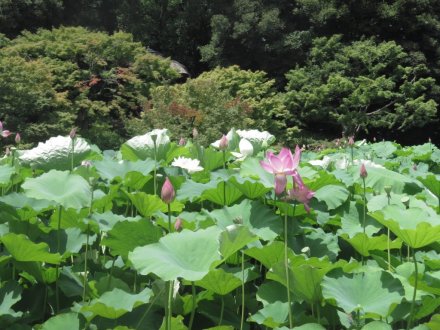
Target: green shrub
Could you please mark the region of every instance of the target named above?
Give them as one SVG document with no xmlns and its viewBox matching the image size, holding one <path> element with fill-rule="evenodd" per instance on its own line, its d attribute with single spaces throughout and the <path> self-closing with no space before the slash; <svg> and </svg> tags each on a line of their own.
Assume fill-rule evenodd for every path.
<svg viewBox="0 0 440 330">
<path fill-rule="evenodd" d="M 377 43 L 372 40 L 361 40 L 347 45 L 342 43 L 340 35 L 315 39 L 306 65 L 287 72 L 286 103 L 290 115 L 285 118 L 287 127 L 291 122 L 296 125 L 298 118 L 302 123 L 303 127 L 313 131 L 317 127 L 347 134 L 353 134 L 373 128 L 402 131 L 412 127 L 420 127 L 435 120 L 437 103 L 429 95 L 435 80 L 427 75 L 427 67 L 422 64 L 413 66 L 409 62 L 408 54 L 394 42 Z"/>
<path fill-rule="evenodd" d="M 63 27 L 58 29 L 48 30 L 40 30 L 36 33 L 25 32 L 14 40 L 9 41 L 0 38 L 0 64 L 0 118 L 10 130 L 20 132 L 25 142 L 33 142 L 42 141 L 55 134 L 67 134 L 73 126 L 78 126 L 78 133 L 104 148 L 116 147 L 129 136 L 126 125 L 128 119 L 138 117 L 153 87 L 168 83 L 180 75 L 170 67 L 170 61 L 149 53 L 140 43 L 134 42 L 130 34 L 120 32 L 110 35 L 99 32 L 92 32 L 83 28 Z"/>
</svg>

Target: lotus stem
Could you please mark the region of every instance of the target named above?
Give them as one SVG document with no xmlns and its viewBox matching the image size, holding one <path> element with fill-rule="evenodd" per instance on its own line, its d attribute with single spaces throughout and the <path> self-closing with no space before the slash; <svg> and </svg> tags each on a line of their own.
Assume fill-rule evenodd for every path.
<svg viewBox="0 0 440 330">
<path fill-rule="evenodd" d="M 170 234 L 172 229 L 171 222 L 171 208 L 170 203 L 167 204 L 168 214 L 168 231 Z"/>
<path fill-rule="evenodd" d="M 285 214 L 284 229 L 284 260 L 285 270 L 286 280 L 287 292 L 289 319 L 289 328 L 293 328 L 293 320 L 291 306 L 290 284 L 289 271 L 288 250 L 288 220 L 287 213 Z M 295 212 L 296 204 L 294 204 L 294 214 Z"/>
<path fill-rule="evenodd" d="M 407 325 L 407 330 L 409 330 L 412 326 L 413 319 L 414 317 L 414 309 L 416 297 L 418 282 L 418 268 L 416 258 L 415 251 L 416 250 L 412 249 L 413 258 L 415 270 L 415 278 L 414 287 L 413 296 L 411 304 L 409 319 Z"/>
<path fill-rule="evenodd" d="M 363 232 L 365 235 L 365 231 L 366 213 L 366 189 L 365 178 L 362 178 L 363 184 L 363 202 L 364 200 L 363 207 L 363 225 L 362 223 L 363 228 Z"/>
<path fill-rule="evenodd" d="M 167 322 L 166 320 L 167 326 L 167 330 L 172 330 L 171 322 L 172 318 L 172 306 L 173 288 L 174 286 L 173 281 L 169 281 L 168 290 L 168 295 L 167 314 Z"/>
<path fill-rule="evenodd" d="M 220 313 L 219 326 L 222 324 L 223 317 L 224 311 L 224 298 L 222 294 L 221 299 L 221 309 Z"/>
<path fill-rule="evenodd" d="M 240 330 L 243 330 L 244 323 L 245 305 L 245 289 L 244 284 L 245 286 L 244 263 L 244 253 L 245 252 L 241 251 L 242 258 L 241 259 L 241 264 L 242 278 L 241 293 L 242 297 L 241 306 L 241 315 Z"/>
<path fill-rule="evenodd" d="M 196 306 L 196 293 L 195 288 L 194 281 L 191 282 L 192 292 L 192 307 L 189 324 L 189 330 L 193 329 L 192 328 L 195 314 Z"/>
<path fill-rule="evenodd" d="M 71 172 L 73 172 L 74 166 L 74 148 L 75 138 L 72 138 L 71 140 L 72 144 L 71 151 Z"/>
<path fill-rule="evenodd" d="M 224 181 L 223 190 L 223 205 L 226 206 L 226 181 Z M 226 169 L 226 151 L 224 150 L 222 151 L 223 157 L 223 169 Z"/>
<path fill-rule="evenodd" d="M 83 288 L 83 295 L 82 299 L 84 303 L 85 301 L 86 291 L 87 273 L 87 267 L 88 255 L 89 237 L 89 228 L 90 224 L 87 224 L 87 233 L 85 252 L 84 269 Z"/>
<path fill-rule="evenodd" d="M 56 312 L 58 313 L 60 309 L 59 292 L 58 282 L 59 272 L 59 265 L 56 265 L 56 280 L 55 284 L 56 304 Z M 58 211 L 58 215 L 57 234 L 57 251 L 59 254 L 60 250 L 60 231 L 61 223 L 62 207 L 63 206 L 59 205 Z"/>
<path fill-rule="evenodd" d="M 387 228 L 387 248 L 388 266 L 388 271 L 392 272 L 391 271 L 391 263 L 390 246 L 390 230 L 391 229 Z M 390 197 L 389 193 L 387 197 L 388 201 L 388 205 L 390 205 Z"/>
<path fill-rule="evenodd" d="M 154 296 L 154 297 L 148 306 L 146 310 L 140 319 L 135 328 L 136 329 L 138 329 L 142 323 L 142 322 L 151 309 L 155 302 L 157 298 L 161 295 L 164 290 L 164 288 L 162 288 L 158 294 Z"/>
</svg>

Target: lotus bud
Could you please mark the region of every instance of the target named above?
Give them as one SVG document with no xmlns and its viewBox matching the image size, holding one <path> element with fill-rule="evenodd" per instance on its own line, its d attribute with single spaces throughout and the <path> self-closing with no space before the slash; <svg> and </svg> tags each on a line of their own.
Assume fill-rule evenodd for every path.
<svg viewBox="0 0 440 330">
<path fill-rule="evenodd" d="M 364 179 L 368 176 L 368 174 L 365 166 L 363 162 L 360 169 L 360 177 Z"/>
<path fill-rule="evenodd" d="M 92 162 L 89 160 L 84 160 L 81 162 L 81 166 L 87 167 L 88 168 L 92 166 Z"/>
<path fill-rule="evenodd" d="M 75 139 L 76 135 L 77 129 L 75 126 L 74 128 L 72 128 L 69 134 L 69 135 L 72 140 Z"/>
<path fill-rule="evenodd" d="M 175 231 L 180 232 L 183 228 L 183 223 L 182 219 L 178 217 L 175 222 L 174 227 Z"/>
<path fill-rule="evenodd" d="M 310 256 L 310 248 L 311 247 L 307 246 L 301 249 L 301 253 L 306 254 L 304 255 Z"/>
<path fill-rule="evenodd" d="M 354 144 L 354 137 L 352 136 L 350 136 L 348 140 L 348 144 L 349 146 L 353 146 Z"/>
<path fill-rule="evenodd" d="M 384 186 L 384 189 L 386 193 L 388 198 L 392 197 L 391 196 L 390 194 L 392 189 L 392 186 L 388 185 L 385 185 L 387 186 Z"/>
<path fill-rule="evenodd" d="M 375 142 L 375 144 L 377 140 L 375 136 L 373 138 L 373 142 Z"/>
<path fill-rule="evenodd" d="M 162 187 L 161 194 L 161 199 L 167 204 L 169 204 L 174 200 L 175 196 L 175 191 L 173 186 L 171 182 L 168 177 L 167 177 Z"/>
<path fill-rule="evenodd" d="M 197 139 L 198 135 L 199 135 L 198 130 L 194 127 L 192 131 L 192 135 L 194 139 Z"/>
<path fill-rule="evenodd" d="M 10 156 L 11 152 L 10 148 L 8 147 L 6 147 L 5 154 L 7 157 Z"/>
<path fill-rule="evenodd" d="M 5 138 L 12 134 L 13 133 L 8 130 L 1 130 L 0 133 L 1 133 L 0 135 Z"/>
<path fill-rule="evenodd" d="M 219 145 L 219 149 L 222 150 L 226 150 L 226 149 L 228 146 L 229 141 L 228 140 L 226 136 L 227 135 L 223 135 L 220 141 Z"/>
<path fill-rule="evenodd" d="M 413 169 L 415 172 L 417 169 L 417 164 L 413 164 L 412 170 Z"/>
<path fill-rule="evenodd" d="M 19 133 L 16 133 L 15 140 L 16 144 L 19 144 L 21 141 L 21 137 Z"/>
<path fill-rule="evenodd" d="M 186 143 L 185 139 L 182 137 L 181 137 L 179 141 L 179 146 L 184 146 Z"/>
</svg>

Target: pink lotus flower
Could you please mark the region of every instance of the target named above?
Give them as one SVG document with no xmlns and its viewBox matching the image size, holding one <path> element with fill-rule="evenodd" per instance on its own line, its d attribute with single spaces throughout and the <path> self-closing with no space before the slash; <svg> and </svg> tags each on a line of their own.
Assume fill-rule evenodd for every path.
<svg viewBox="0 0 440 330">
<path fill-rule="evenodd" d="M 5 138 L 12 134 L 13 133 L 8 130 L 1 130 L 0 133 L 1 133 L 0 135 L 4 138 Z"/>
<path fill-rule="evenodd" d="M 184 146 L 186 143 L 185 139 L 182 137 L 181 137 L 179 141 L 179 146 Z"/>
<path fill-rule="evenodd" d="M 294 185 L 293 189 L 289 190 L 288 193 L 288 198 L 293 199 L 299 202 L 304 204 L 304 207 L 307 212 L 310 212 L 309 202 L 314 195 L 315 193 L 307 188 L 304 184 L 302 180 L 302 179 L 298 173 L 297 173 L 293 176 L 294 180 Z"/>
<path fill-rule="evenodd" d="M 349 146 L 353 146 L 354 144 L 354 137 L 352 136 L 350 136 L 348 140 L 348 144 Z"/>
<path fill-rule="evenodd" d="M 166 178 L 166 179 L 162 187 L 161 194 L 161 199 L 167 204 L 169 204 L 174 200 L 175 196 L 175 191 L 173 186 L 169 178 Z"/>
<path fill-rule="evenodd" d="M 277 156 L 272 153 L 273 152 L 268 152 L 266 157 L 267 161 L 260 161 L 260 165 L 262 166 L 264 170 L 275 175 L 275 192 L 278 196 L 285 190 L 287 182 L 287 175 L 295 175 L 297 167 L 298 167 L 301 155 L 301 149 L 296 145 L 295 153 L 294 157 L 291 152 L 289 148 L 283 148 Z"/>
</svg>

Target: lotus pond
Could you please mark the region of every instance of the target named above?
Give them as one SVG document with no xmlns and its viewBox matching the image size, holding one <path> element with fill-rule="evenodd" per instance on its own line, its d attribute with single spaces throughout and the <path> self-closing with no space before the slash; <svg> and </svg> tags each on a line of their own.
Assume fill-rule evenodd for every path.
<svg viewBox="0 0 440 330">
<path fill-rule="evenodd" d="M 20 150 L 19 144 L 0 159 L 0 329 L 155 329 L 440 329 L 440 150 L 430 143 L 409 148 L 387 141 L 376 143 L 356 142 L 320 151 L 272 148 L 273 136 L 265 132 L 232 130 L 223 138 L 207 148 L 199 146 L 196 140 L 171 142 L 165 130 L 155 130 L 126 142 L 116 151 L 102 151 L 78 136 L 54 137 L 30 150 Z"/>
</svg>

